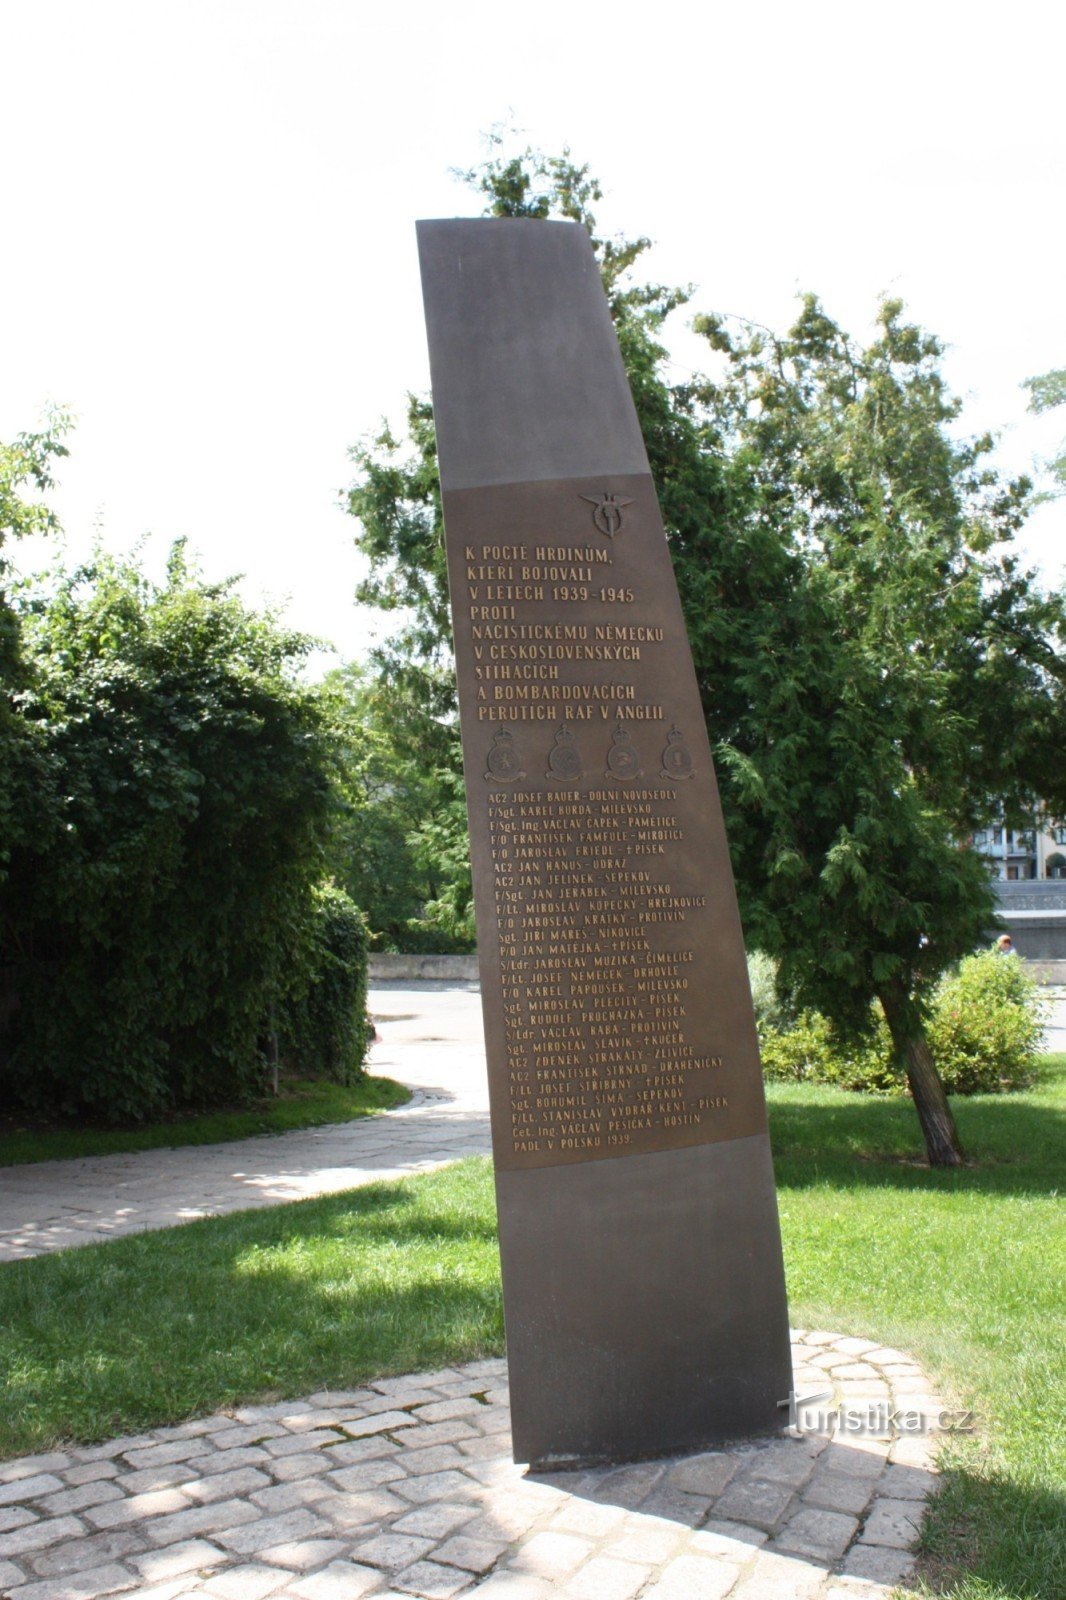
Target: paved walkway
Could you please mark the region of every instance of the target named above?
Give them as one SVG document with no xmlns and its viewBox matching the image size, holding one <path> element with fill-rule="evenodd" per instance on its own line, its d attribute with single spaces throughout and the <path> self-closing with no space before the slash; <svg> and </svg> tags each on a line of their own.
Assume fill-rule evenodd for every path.
<svg viewBox="0 0 1066 1600">
<path fill-rule="evenodd" d="M 209 1146 L 196 1146 L 0 1168 L 0 1262 L 198 1218 L 344 1190 L 373 1181 L 429 1169 L 463 1156 L 491 1151 L 480 996 L 473 988 L 422 983 L 383 985 L 371 991 L 370 1002 L 382 1038 L 370 1048 L 370 1070 L 415 1087 L 413 1101 L 396 1110 L 351 1122 Z"/>
<path fill-rule="evenodd" d="M 871 1409 L 876 1423 L 896 1409 L 909 1422 L 941 1410 L 916 1365 L 901 1352 L 818 1330 L 793 1335 L 797 1389 L 832 1392 L 807 1417 L 821 1431 L 684 1458 L 568 1474 L 532 1475 L 511 1463 L 505 1362 L 497 1360 L 374 1382 L 360 1390 L 237 1410 L 143 1435 L 0 1464 L 0 1590 L 12 1600 L 80 1600 L 122 1594 L 172 1600 L 199 1595 L 218 1600 L 449 1600 L 856 1600 L 880 1600 L 913 1569 L 909 1552 L 932 1485 L 929 1434 L 861 1438 L 834 1427 L 832 1406 L 847 1408 L 849 1420 Z"/>
</svg>

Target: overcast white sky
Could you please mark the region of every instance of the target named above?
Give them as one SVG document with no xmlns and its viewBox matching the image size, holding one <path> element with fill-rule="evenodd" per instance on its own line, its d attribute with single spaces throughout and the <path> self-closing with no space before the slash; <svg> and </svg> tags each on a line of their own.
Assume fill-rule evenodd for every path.
<svg viewBox="0 0 1066 1600">
<path fill-rule="evenodd" d="M 483 130 L 509 119 L 549 153 L 569 143 L 607 187 L 601 222 L 657 241 L 648 269 L 663 282 L 696 282 L 695 309 L 729 310 L 783 328 L 800 289 L 813 288 L 852 332 L 865 333 L 881 292 L 894 292 L 950 346 L 948 370 L 972 426 L 1002 432 L 1001 464 L 1024 471 L 1066 431 L 1066 418 L 1028 419 L 1021 379 L 1066 362 L 1063 303 L 1065 138 L 1061 107 L 1066 8 L 1051 4 L 897 0 L 890 6 L 826 0 L 628 7 L 546 1 L 522 10 L 488 2 L 369 7 L 341 0 L 0 0 L 0 142 L 6 167 L 0 264 L 0 438 L 33 426 L 48 400 L 72 405 L 80 420 L 56 499 L 75 558 L 101 526 L 106 545 L 123 550 L 148 531 L 158 563 L 172 537 L 187 533 L 212 578 L 243 571 L 250 599 L 290 597 L 290 619 L 354 656 L 380 624 L 351 604 L 358 564 L 337 494 L 350 477 L 346 448 L 428 382 L 413 225 L 417 217 L 478 213 L 478 202 L 448 174 L 481 158 Z M 1062 581 L 1066 506 L 1037 515 L 1027 545 L 1049 583 Z M 677 360 L 692 364 L 694 342 L 678 328 Z"/>
</svg>

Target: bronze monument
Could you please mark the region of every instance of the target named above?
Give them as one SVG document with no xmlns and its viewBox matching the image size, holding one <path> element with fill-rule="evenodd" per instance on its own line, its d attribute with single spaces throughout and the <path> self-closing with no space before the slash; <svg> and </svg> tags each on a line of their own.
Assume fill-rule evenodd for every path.
<svg viewBox="0 0 1066 1600">
<path fill-rule="evenodd" d="M 742 937 L 710 750 L 663 526 L 625 373 L 589 239 L 578 224 L 505 219 L 421 222 L 419 234 L 445 522 L 473 865 L 498 1206 L 515 1459 L 545 1466 L 669 1454 L 784 1428 L 791 1375 L 782 1261 L 763 1091 Z"/>
</svg>

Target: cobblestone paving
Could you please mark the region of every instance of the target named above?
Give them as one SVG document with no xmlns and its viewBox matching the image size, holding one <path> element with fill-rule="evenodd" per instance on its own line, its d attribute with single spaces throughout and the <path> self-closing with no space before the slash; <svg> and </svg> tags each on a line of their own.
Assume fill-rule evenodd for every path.
<svg viewBox="0 0 1066 1600">
<path fill-rule="evenodd" d="M 933 1438 L 905 1426 L 942 1410 L 916 1364 L 901 1352 L 815 1329 L 793 1334 L 796 1390 L 821 1396 L 804 1415 L 824 1431 L 687 1457 L 577 1473 L 531 1475 L 511 1462 L 505 1361 L 495 1360 L 374 1382 L 361 1390 L 257 1406 L 99 1445 L 0 1463 L 0 1594 L 15 1600 L 81 1600 L 123 1594 L 174 1600 L 193 1595 L 223 1600 L 411 1600 L 475 1596 L 479 1600 L 836 1600 L 873 1600 L 907 1577 L 914 1563 L 910 1551 L 931 1487 Z M 859 1437 L 833 1427 L 833 1405 L 883 1421 L 894 1410 L 905 1428 L 899 1436 Z"/>
<path fill-rule="evenodd" d="M 370 1006 L 382 1036 L 369 1053 L 370 1070 L 415 1087 L 414 1100 L 396 1110 L 356 1121 L 212 1146 L 196 1146 L 0 1168 L 0 1261 L 12 1260 L 203 1217 L 330 1193 L 433 1168 L 460 1157 L 490 1152 L 486 1072 L 479 995 L 475 988 L 423 982 L 416 985 L 386 984 L 371 990 Z"/>
</svg>

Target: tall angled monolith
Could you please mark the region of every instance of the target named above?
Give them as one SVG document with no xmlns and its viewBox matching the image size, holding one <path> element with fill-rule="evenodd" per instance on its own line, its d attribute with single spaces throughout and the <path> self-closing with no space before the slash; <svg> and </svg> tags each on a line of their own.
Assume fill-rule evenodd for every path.
<svg viewBox="0 0 1066 1600">
<path fill-rule="evenodd" d="M 515 1459 L 541 1465 L 620 1460 L 680 1452 L 783 1429 L 792 1377 L 781 1250 L 761 1073 L 739 918 L 709 745 L 656 493 L 591 244 L 580 225 L 524 219 L 423 221 L 418 227 L 451 592 L 489 1080 Z"/>
</svg>

